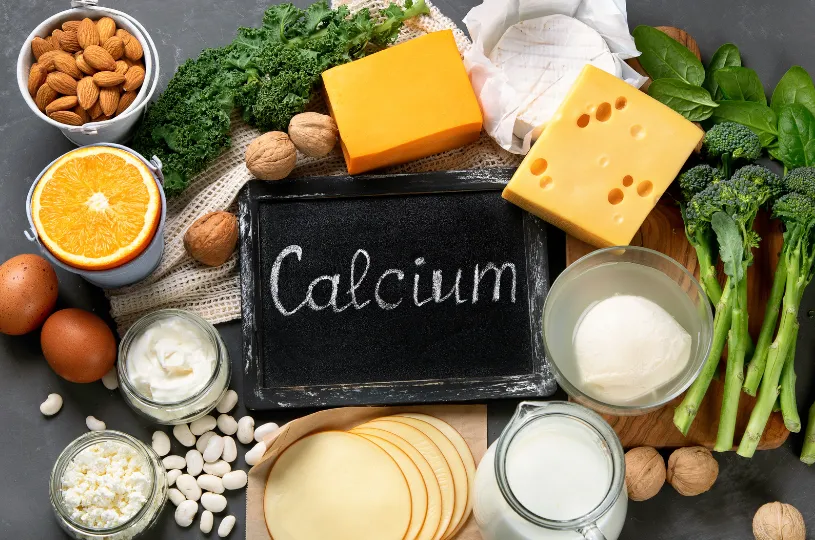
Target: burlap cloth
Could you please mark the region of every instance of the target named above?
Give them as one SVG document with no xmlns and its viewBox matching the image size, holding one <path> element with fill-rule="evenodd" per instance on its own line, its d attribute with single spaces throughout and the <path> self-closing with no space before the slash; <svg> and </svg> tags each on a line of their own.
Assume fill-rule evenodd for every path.
<svg viewBox="0 0 815 540">
<path fill-rule="evenodd" d="M 232 129 L 232 145 L 210 168 L 195 178 L 181 195 L 168 201 L 164 254 L 159 266 L 151 276 L 139 283 L 125 288 L 106 290 L 111 306 L 111 313 L 121 334 L 142 315 L 159 309 L 177 308 L 195 312 L 213 324 L 240 318 L 240 283 L 237 254 L 222 266 L 213 268 L 203 266 L 189 257 L 183 248 L 183 234 L 200 215 L 219 210 L 235 210 L 235 201 L 240 188 L 252 178 L 244 163 L 245 147 L 261 133 L 233 116 Z M 468 146 L 392 168 L 387 171 L 397 173 L 517 166 L 521 157 L 502 150 L 483 132 L 480 140 Z M 408 21 L 399 35 L 398 43 L 438 30 L 452 29 L 460 53 L 472 45 L 463 32 L 447 17 L 428 1 L 430 14 Z M 291 177 L 346 174 L 346 167 L 338 148 L 327 157 L 316 159 L 300 155 Z M 333 5 L 346 4 L 352 12 L 367 7 L 373 12 L 388 6 L 389 0 L 334 0 Z M 312 109 L 326 113 L 322 103 L 315 103 Z"/>
</svg>

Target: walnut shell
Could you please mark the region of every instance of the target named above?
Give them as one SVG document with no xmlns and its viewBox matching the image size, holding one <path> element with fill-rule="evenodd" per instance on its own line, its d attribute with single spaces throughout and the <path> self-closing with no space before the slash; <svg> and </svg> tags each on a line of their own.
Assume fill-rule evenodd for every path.
<svg viewBox="0 0 815 540">
<path fill-rule="evenodd" d="M 247 148 L 245 155 L 247 168 L 256 178 L 264 180 L 278 180 L 287 177 L 295 167 L 296 161 L 296 148 L 286 133 L 274 131 L 263 134 L 253 140 Z"/>
<path fill-rule="evenodd" d="M 625 455 L 626 474 L 625 479 L 629 498 L 634 501 L 642 501 L 652 498 L 660 491 L 666 480 L 666 466 L 663 458 L 653 447 L 640 447 L 629 450 Z"/>
<path fill-rule="evenodd" d="M 323 157 L 330 153 L 336 144 L 338 133 L 338 129 L 334 119 L 327 115 L 311 112 L 296 114 L 291 120 L 288 129 L 289 136 L 297 149 L 307 156 L 316 158 Z"/>
<path fill-rule="evenodd" d="M 718 463 L 707 448 L 701 447 L 688 447 L 675 450 L 669 457 L 667 471 L 667 481 L 683 496 L 694 496 L 708 491 L 716 481 L 719 469 Z"/>
<path fill-rule="evenodd" d="M 209 266 L 219 266 L 227 261 L 235 249 L 238 237 L 238 227 L 236 217 L 230 213 L 221 211 L 206 214 L 197 219 L 184 234 L 184 246 L 189 255 L 197 261 Z"/>
<path fill-rule="evenodd" d="M 756 540 L 805 540 L 806 536 L 805 524 L 802 515 L 794 506 L 778 502 L 766 503 L 759 508 L 753 519 L 753 532 Z"/>
</svg>

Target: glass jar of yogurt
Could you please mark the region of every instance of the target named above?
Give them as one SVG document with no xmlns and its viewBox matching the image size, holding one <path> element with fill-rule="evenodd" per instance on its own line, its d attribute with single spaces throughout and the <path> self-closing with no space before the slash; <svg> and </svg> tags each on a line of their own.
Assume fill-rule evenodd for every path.
<svg viewBox="0 0 815 540">
<path fill-rule="evenodd" d="M 129 405 L 139 413 L 158 423 L 172 425 L 190 422 L 205 415 L 212 410 L 228 390 L 231 374 L 230 360 L 227 350 L 216 329 L 201 317 L 183 310 L 167 309 L 154 312 L 141 318 L 128 330 L 119 346 L 118 371 L 122 393 Z"/>
<path fill-rule="evenodd" d="M 617 540 L 622 529 L 627 509 L 627 494 L 624 487 L 625 465 L 622 446 L 612 428 L 597 414 L 577 404 L 565 402 L 523 402 L 498 440 L 488 450 L 478 467 L 475 480 L 474 515 L 484 540 Z"/>
<path fill-rule="evenodd" d="M 50 477 L 50 501 L 59 525 L 68 535 L 79 540 L 129 540 L 142 537 L 157 521 L 167 499 L 168 485 L 166 471 L 156 453 L 148 446 L 127 434 L 108 430 L 87 433 L 69 444 L 57 459 Z"/>
</svg>

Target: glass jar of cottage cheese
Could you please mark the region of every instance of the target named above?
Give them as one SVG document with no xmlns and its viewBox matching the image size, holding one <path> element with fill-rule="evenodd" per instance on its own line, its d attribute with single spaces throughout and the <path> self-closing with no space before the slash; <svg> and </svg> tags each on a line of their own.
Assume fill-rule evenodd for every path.
<svg viewBox="0 0 815 540">
<path fill-rule="evenodd" d="M 168 485 L 166 472 L 156 453 L 147 445 L 125 433 L 107 430 L 87 433 L 69 444 L 57 459 L 50 477 L 50 501 L 59 525 L 70 536 L 79 540 L 129 540 L 142 537 L 157 521 L 167 499 Z"/>
<path fill-rule="evenodd" d="M 119 346 L 118 371 L 122 394 L 133 409 L 155 422 L 171 425 L 190 422 L 205 415 L 212 410 L 228 390 L 231 374 L 229 355 L 224 344 L 215 328 L 199 316 L 182 310 L 166 309 L 149 314 L 141 318 L 128 330 Z"/>
</svg>

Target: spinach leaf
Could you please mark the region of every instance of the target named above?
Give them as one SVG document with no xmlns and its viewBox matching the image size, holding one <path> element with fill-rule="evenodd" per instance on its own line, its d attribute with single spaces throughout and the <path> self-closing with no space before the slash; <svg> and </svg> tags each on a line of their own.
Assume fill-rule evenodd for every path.
<svg viewBox="0 0 815 540">
<path fill-rule="evenodd" d="M 723 95 L 727 100 L 746 101 L 750 101 L 760 103 L 766 105 L 767 101 L 762 84 L 757 74 L 754 70 L 743 67 L 727 67 L 717 70 L 714 74 L 714 79 L 719 86 Z"/>
<path fill-rule="evenodd" d="M 701 86 L 704 81 L 705 75 L 704 68 L 700 60 L 687 48 L 662 32 L 652 27 L 641 25 L 634 29 L 633 34 L 637 49 L 642 53 L 637 59 L 651 78 L 655 81 L 662 79 L 676 79 L 695 86 Z"/>
<path fill-rule="evenodd" d="M 736 45 L 730 43 L 726 43 L 719 48 L 714 54 L 710 61 L 709 65 L 707 66 L 705 80 L 703 86 L 708 90 L 713 98 L 718 101 L 722 99 L 722 94 L 718 84 L 715 80 L 713 74 L 718 70 L 725 67 L 738 67 L 742 65 L 740 53 Z"/>
<path fill-rule="evenodd" d="M 691 121 L 699 122 L 710 117 L 718 104 L 712 100 L 708 92 L 699 86 L 692 85 L 677 79 L 659 79 L 652 82 L 648 90 L 649 95 L 661 102 Z"/>
<path fill-rule="evenodd" d="M 805 106 L 798 104 L 790 104 L 782 108 L 778 123 L 779 139 L 778 156 L 787 169 L 792 169 L 798 167 L 815 165 L 815 117 Z"/>
<path fill-rule="evenodd" d="M 759 136 L 762 146 L 766 148 L 773 144 L 777 139 L 778 133 L 777 128 L 778 120 L 774 111 L 766 105 L 749 101 L 719 101 L 719 106 L 713 112 L 711 119 L 714 123 L 735 122 L 746 126 Z"/>
<path fill-rule="evenodd" d="M 725 274 L 731 277 L 733 287 L 743 278 L 744 268 L 742 261 L 744 254 L 744 243 L 739 225 L 727 214 L 721 211 L 713 214 L 711 221 L 711 225 L 716 234 L 717 240 L 719 245 L 720 257 L 723 263 Z"/>
<path fill-rule="evenodd" d="M 815 86 L 812 79 L 805 69 L 799 66 L 792 66 L 785 74 L 778 83 L 772 95 L 771 102 L 772 109 L 779 115 L 784 106 L 792 104 L 799 104 L 804 106 L 815 115 Z"/>
</svg>

